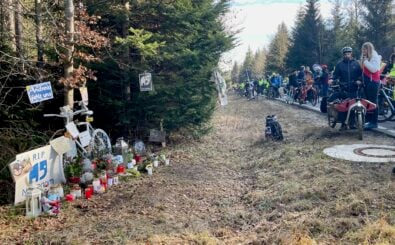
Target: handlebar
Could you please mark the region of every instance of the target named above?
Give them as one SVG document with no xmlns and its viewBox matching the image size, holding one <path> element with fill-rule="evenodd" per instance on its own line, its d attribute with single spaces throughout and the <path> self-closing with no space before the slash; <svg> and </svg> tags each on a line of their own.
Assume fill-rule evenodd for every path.
<svg viewBox="0 0 395 245">
<path fill-rule="evenodd" d="M 45 114 L 42 116 L 47 117 L 54 117 L 67 118 L 71 118 L 76 115 L 80 114 L 84 115 L 88 115 L 88 116 L 93 114 L 93 111 L 89 110 L 85 104 L 81 101 L 75 101 L 74 103 L 79 105 L 83 108 L 82 109 L 74 111 L 74 112 L 67 106 L 60 107 L 61 114 Z"/>
<path fill-rule="evenodd" d="M 66 116 L 58 114 L 45 114 L 42 116 L 47 117 L 62 117 L 60 118 L 66 117 Z"/>
</svg>

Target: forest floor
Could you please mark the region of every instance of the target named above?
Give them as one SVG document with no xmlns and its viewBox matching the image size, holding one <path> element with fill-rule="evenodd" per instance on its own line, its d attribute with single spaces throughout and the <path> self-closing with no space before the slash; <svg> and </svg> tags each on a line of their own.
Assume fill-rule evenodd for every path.
<svg viewBox="0 0 395 245">
<path fill-rule="evenodd" d="M 354 162 L 333 159 L 322 153 L 323 149 L 334 145 L 360 143 L 353 131 L 343 132 L 329 128 L 325 116 L 276 101 L 248 101 L 241 97 L 230 96 L 228 106 L 217 109 L 213 118 L 211 132 L 199 140 L 178 140 L 170 145 L 171 162 L 169 166 L 161 166 L 154 170 L 153 176 L 144 176 L 124 182 L 104 194 L 88 200 L 80 200 L 63 204 L 61 212 L 57 217 L 40 217 L 34 220 L 25 217 L 22 208 L 3 206 L 0 210 L 0 244 L 31 243 L 104 244 L 243 244 L 395 244 L 395 177 L 390 173 L 395 163 L 376 163 Z M 281 142 L 265 140 L 263 134 L 265 115 L 276 114 L 283 128 L 285 140 Z M 395 140 L 373 132 L 366 132 L 363 143 L 382 144 L 393 144 Z"/>
</svg>

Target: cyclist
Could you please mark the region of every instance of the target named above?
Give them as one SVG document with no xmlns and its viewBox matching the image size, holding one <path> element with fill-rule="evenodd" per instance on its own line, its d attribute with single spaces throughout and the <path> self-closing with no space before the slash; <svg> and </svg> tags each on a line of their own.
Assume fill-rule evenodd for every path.
<svg viewBox="0 0 395 245">
<path fill-rule="evenodd" d="M 342 87 L 341 91 L 331 94 L 328 99 L 328 103 L 332 102 L 336 100 L 342 100 L 348 98 L 355 98 L 358 88 L 357 81 L 360 81 L 362 70 L 360 64 L 353 58 L 352 53 L 352 48 L 347 46 L 342 49 L 343 59 L 336 64 L 333 76 L 328 82 L 329 85 L 332 84 L 333 80 L 339 79 L 341 88 Z M 347 113 L 345 112 L 338 112 L 338 118 L 342 123 L 341 130 L 346 129 L 345 121 Z M 353 124 L 354 117 L 351 117 L 350 127 L 352 128 L 356 127 Z"/>
<path fill-rule="evenodd" d="M 273 88 L 275 92 L 275 97 L 276 99 L 279 95 L 279 89 L 281 85 L 281 76 L 275 73 L 273 73 L 271 78 L 270 81 L 271 85 Z"/>
<path fill-rule="evenodd" d="M 239 85 L 239 91 L 241 96 L 244 96 L 245 94 L 245 83 L 244 82 L 240 82 Z"/>
<path fill-rule="evenodd" d="M 262 78 L 260 78 L 258 82 L 257 89 L 257 95 L 263 95 L 264 87 L 264 79 Z"/>
<path fill-rule="evenodd" d="M 297 80 L 300 81 L 304 80 L 305 78 L 305 66 L 301 66 L 297 76 Z"/>
</svg>

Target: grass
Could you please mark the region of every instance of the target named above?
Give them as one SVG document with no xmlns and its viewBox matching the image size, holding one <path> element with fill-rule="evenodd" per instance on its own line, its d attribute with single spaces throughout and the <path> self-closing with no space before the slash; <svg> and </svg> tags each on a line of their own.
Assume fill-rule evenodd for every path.
<svg viewBox="0 0 395 245">
<path fill-rule="evenodd" d="M 154 176 L 128 180 L 108 192 L 89 201 L 81 200 L 62 207 L 62 213 L 57 217 L 41 217 L 35 220 L 24 218 L 22 210 L 3 207 L 0 213 L 0 241 L 5 244 L 21 242 L 34 244 L 38 241 L 44 243 L 90 244 L 101 243 L 144 244 L 379 244 L 394 244 L 395 204 L 395 178 L 390 175 L 392 164 L 354 163 L 330 158 L 323 154 L 322 150 L 335 144 L 361 143 L 350 133 L 340 133 L 329 128 L 324 117 L 271 101 L 248 101 L 230 96 L 230 105 L 217 111 L 212 121 L 212 132 L 197 140 L 186 139 L 175 135 L 167 151 L 171 156 L 171 165 L 155 169 Z M 264 117 L 269 114 L 276 114 L 283 128 L 285 140 L 281 142 L 273 142 L 263 139 Z M 394 140 L 369 132 L 365 136 L 365 143 L 392 144 Z"/>
</svg>

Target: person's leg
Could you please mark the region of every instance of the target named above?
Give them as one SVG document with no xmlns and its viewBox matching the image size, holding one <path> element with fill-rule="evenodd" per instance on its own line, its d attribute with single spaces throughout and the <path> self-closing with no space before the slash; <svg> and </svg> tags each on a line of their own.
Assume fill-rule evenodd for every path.
<svg viewBox="0 0 395 245">
<path fill-rule="evenodd" d="M 328 86 L 329 88 L 328 84 L 323 84 L 322 91 L 322 95 L 323 97 L 327 97 L 328 93 Z"/>
<path fill-rule="evenodd" d="M 365 82 L 365 91 L 366 99 L 375 104 L 378 105 L 378 95 L 379 83 L 377 83 L 372 81 L 369 81 Z M 371 128 L 376 127 L 377 127 L 378 119 L 378 108 L 377 108 L 371 113 L 367 113 L 366 116 L 366 122 L 368 123 L 366 126 Z"/>
</svg>

